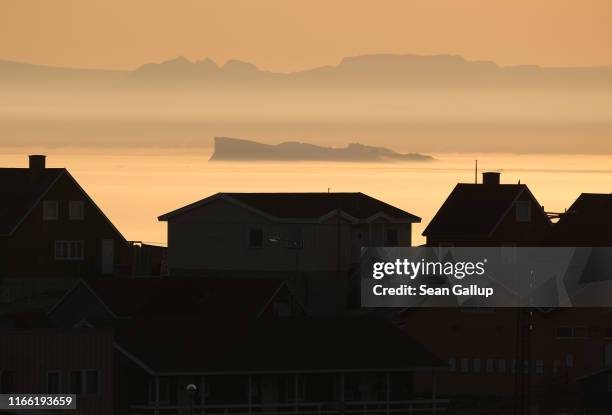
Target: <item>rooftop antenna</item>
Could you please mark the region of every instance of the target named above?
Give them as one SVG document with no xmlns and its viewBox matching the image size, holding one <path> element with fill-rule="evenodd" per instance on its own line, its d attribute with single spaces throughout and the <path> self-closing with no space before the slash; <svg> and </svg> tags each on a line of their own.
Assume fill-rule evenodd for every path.
<svg viewBox="0 0 612 415">
<path fill-rule="evenodd" d="M 475 184 L 478 184 L 478 160 L 475 160 Z"/>
</svg>

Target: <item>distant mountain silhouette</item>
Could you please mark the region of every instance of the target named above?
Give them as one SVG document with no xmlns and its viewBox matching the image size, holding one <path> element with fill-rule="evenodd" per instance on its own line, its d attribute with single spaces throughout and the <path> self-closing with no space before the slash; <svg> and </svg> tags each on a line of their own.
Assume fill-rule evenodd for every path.
<svg viewBox="0 0 612 415">
<path fill-rule="evenodd" d="M 386 148 L 369 146 L 357 143 L 352 143 L 343 148 L 333 148 L 298 142 L 285 142 L 275 145 L 270 145 L 248 140 L 224 137 L 215 137 L 215 151 L 209 160 L 223 160 L 244 161 L 263 160 L 286 161 L 329 161 L 362 162 L 409 161 L 432 161 L 433 157 L 416 153 L 403 154 L 395 152 Z"/>
<path fill-rule="evenodd" d="M 612 84 L 612 67 L 556 68 L 545 68 L 537 66 L 511 66 L 503 67 L 489 61 L 469 61 L 459 56 L 445 55 L 427 56 L 380 54 L 349 57 L 345 58 L 336 66 L 326 66 L 290 73 L 275 73 L 261 70 L 251 63 L 235 60 L 231 60 L 221 66 L 209 59 L 193 62 L 181 57 L 160 63 L 150 63 L 130 71 L 115 71 L 59 68 L 6 61 L 0 61 L 0 83 L 21 81 L 50 83 L 71 81 L 78 83 L 86 82 L 112 84 L 122 88 L 130 85 L 161 86 L 202 83 L 209 87 L 226 87 L 246 83 L 268 87 L 273 84 L 286 88 L 314 87 L 319 86 L 358 89 L 374 87 L 446 88 L 450 87 L 471 88 L 514 88 L 518 86 L 542 88 L 546 87 L 565 88 L 610 88 Z"/>
</svg>

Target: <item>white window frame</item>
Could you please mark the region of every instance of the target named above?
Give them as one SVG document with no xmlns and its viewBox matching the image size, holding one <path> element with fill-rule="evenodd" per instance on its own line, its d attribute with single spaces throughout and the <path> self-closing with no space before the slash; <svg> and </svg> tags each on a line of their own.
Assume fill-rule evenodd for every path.
<svg viewBox="0 0 612 415">
<path fill-rule="evenodd" d="M 68 214 L 69 220 L 84 220 L 84 211 L 85 205 L 83 200 L 70 200 L 69 203 L 69 216 Z"/>
<path fill-rule="evenodd" d="M 54 240 L 54 259 L 57 261 L 80 261 L 84 259 L 84 255 L 85 245 L 83 240 Z M 71 256 L 70 252 L 71 250 L 71 243 L 81 244 L 80 256 Z M 58 245 L 63 245 L 63 248 L 58 249 Z"/>
<path fill-rule="evenodd" d="M 43 220 L 46 221 L 57 221 L 59 218 L 59 202 L 56 200 L 44 200 L 43 203 Z M 54 214 L 50 214 L 51 212 L 50 213 L 51 206 L 53 206 L 54 212 Z"/>
<path fill-rule="evenodd" d="M 517 222 L 531 222 L 532 216 L 532 205 L 531 201 L 525 200 L 520 200 L 515 203 L 516 219 Z M 527 209 L 523 211 L 521 208 Z M 525 211 L 525 216 L 522 215 Z"/>
</svg>

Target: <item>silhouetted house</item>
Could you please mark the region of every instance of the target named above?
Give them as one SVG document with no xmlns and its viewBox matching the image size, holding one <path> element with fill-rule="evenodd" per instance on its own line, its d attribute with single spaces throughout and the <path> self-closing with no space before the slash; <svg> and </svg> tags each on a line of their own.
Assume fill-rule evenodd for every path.
<svg viewBox="0 0 612 415">
<path fill-rule="evenodd" d="M 63 277 L 126 273 L 130 271 L 129 247 L 126 240 L 67 170 L 63 168 L 46 168 L 44 155 L 32 155 L 29 161 L 29 168 L 0 168 L 0 185 L 2 189 L 2 202 L 0 208 L 0 275 L 6 277 L 32 276 L 37 277 Z"/>
<path fill-rule="evenodd" d="M 286 283 L 275 279 L 205 278 L 168 278 L 95 279 L 78 282 L 48 313 L 49 320 L 66 328 L 66 333 L 81 332 L 85 339 L 103 329 L 112 329 L 112 344 L 100 345 L 92 344 L 79 350 L 92 358 L 112 352 L 112 396 L 104 395 L 113 406 L 113 414 L 253 413 L 290 411 L 324 413 L 378 413 L 386 410 L 405 413 L 442 410 L 448 403 L 438 398 L 433 377 L 448 368 L 424 347 L 386 320 L 374 317 L 322 318 L 307 317 Z M 63 385 L 79 365 L 56 364 Z M 414 383 L 415 373 L 425 371 L 432 378 L 416 390 Z M 68 354 L 51 348 L 45 360 L 53 363 Z M 14 361 L 11 367 L 25 364 L 23 355 L 19 355 L 20 362 Z M 106 381 L 107 369 L 101 369 L 99 379 Z M 189 384 L 197 385 L 194 393 L 186 391 Z M 92 363 L 88 369 L 95 370 L 101 366 Z"/>
<path fill-rule="evenodd" d="M 107 415 L 113 413 L 114 397 L 114 368 L 113 331 L 106 329 L 71 330 L 43 329 L 5 329 L 0 332 L 0 394 L 77 394 L 77 410 L 70 410 L 75 414 Z M 49 413 L 43 409 L 39 413 Z"/>
<path fill-rule="evenodd" d="M 552 224 L 546 213 L 525 184 L 500 184 L 500 173 L 483 173 L 483 184 L 473 184 L 459 183 L 454 189 L 423 232 L 429 246 L 498 246 L 502 245 L 519 246 L 541 246 L 550 236 Z"/>
<path fill-rule="evenodd" d="M 408 336 L 389 323 L 375 318 L 354 317 L 346 318 L 316 318 L 312 317 L 252 320 L 241 322 L 225 320 L 221 314 L 204 321 L 191 319 L 152 319 L 128 321 L 116 329 L 116 345 L 121 354 L 117 376 L 121 386 L 117 388 L 116 400 L 128 403 L 130 413 L 148 414 L 209 413 L 391 413 L 435 413 L 435 407 L 440 411 L 448 404 L 436 396 L 434 383 L 430 380 L 427 392 L 415 393 L 413 382 L 415 372 L 425 371 L 431 375 L 446 369 L 446 365 Z M 192 395 L 186 389 L 189 384 L 197 385 Z M 125 413 L 116 407 L 115 414 Z"/>
<path fill-rule="evenodd" d="M 101 278 L 80 280 L 59 299 L 47 312 L 49 320 L 57 326 L 64 327 L 86 326 L 105 327 L 112 326 L 115 321 L 124 319 L 179 316 L 190 318 L 207 318 L 213 314 L 221 315 L 226 319 L 233 318 L 240 319 L 271 316 L 297 316 L 305 314 L 306 310 L 296 298 L 286 282 L 278 279 L 207 278 L 159 277 L 140 277 L 115 279 Z"/>
<path fill-rule="evenodd" d="M 521 394 L 528 395 L 533 412 L 543 414 L 580 413 L 584 405 L 580 398 L 580 392 L 591 400 L 588 404 L 597 404 L 593 396 L 609 399 L 609 394 L 599 395 L 608 385 L 602 368 L 612 367 L 612 322 L 608 308 L 569 308 L 547 309 L 490 308 L 480 309 L 435 308 L 431 309 L 406 309 L 398 316 L 404 330 L 450 366 L 450 370 L 438 376 L 438 394 L 447 397 L 458 406 L 476 405 L 481 413 L 512 414 Z M 531 325 L 531 329 L 526 337 L 526 328 L 522 333 L 517 329 Z M 587 391 L 589 383 L 598 391 Z M 599 413 L 612 413 L 608 405 L 608 411 Z"/>
<path fill-rule="evenodd" d="M 346 272 L 358 260 L 361 246 L 411 246 L 412 223 L 420 222 L 420 218 L 400 209 L 361 193 L 219 193 L 161 216 L 159 220 L 168 222 L 168 266 L 171 274 L 188 274 L 203 271 L 247 271 L 268 276 L 279 273 L 312 272 Z"/>
<path fill-rule="evenodd" d="M 559 221 L 555 224 L 552 236 L 552 243 L 568 246 L 612 246 L 612 194 L 605 194 L 583 193 L 576 200 L 565 213 L 560 216 Z"/>
</svg>

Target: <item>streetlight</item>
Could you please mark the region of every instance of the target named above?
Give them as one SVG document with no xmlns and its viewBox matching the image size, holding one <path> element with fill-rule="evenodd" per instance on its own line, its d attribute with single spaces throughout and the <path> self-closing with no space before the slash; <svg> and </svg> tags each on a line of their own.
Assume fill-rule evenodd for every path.
<svg viewBox="0 0 612 415">
<path fill-rule="evenodd" d="M 197 387 L 195 384 L 191 383 L 186 386 L 186 390 L 188 394 L 189 398 L 189 411 L 190 415 L 193 415 L 193 408 L 195 397 L 195 395 L 197 391 Z"/>
</svg>

